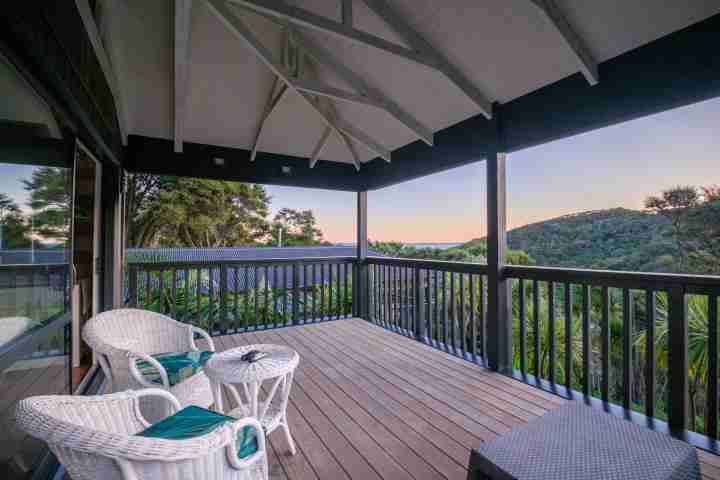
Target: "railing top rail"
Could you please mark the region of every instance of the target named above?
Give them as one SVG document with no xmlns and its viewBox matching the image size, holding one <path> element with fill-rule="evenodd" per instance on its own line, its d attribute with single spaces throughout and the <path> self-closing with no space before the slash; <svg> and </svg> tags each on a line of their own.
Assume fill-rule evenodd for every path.
<svg viewBox="0 0 720 480">
<path fill-rule="evenodd" d="M 271 259 L 225 260 L 174 261 L 162 262 L 142 261 L 128 262 L 128 266 L 144 270 L 155 270 L 203 268 L 221 266 L 228 266 L 232 267 L 239 266 L 285 265 L 300 264 L 330 264 L 354 262 L 357 257 L 306 257 L 304 258 L 275 258 Z"/>
<path fill-rule="evenodd" d="M 528 266 L 506 266 L 503 271 L 506 277 L 545 281 L 568 282 L 601 286 L 661 290 L 665 290 L 676 287 L 683 287 L 690 293 L 720 292 L 720 276 L 660 273 L 620 271 Z"/>
<path fill-rule="evenodd" d="M 25 270 L 32 270 L 55 269 L 61 269 L 68 268 L 70 264 L 68 263 L 44 263 L 40 264 L 0 264 L 0 271 L 6 270 L 10 271 Z"/>
<path fill-rule="evenodd" d="M 435 270 L 454 272 L 480 274 L 487 274 L 488 269 L 487 265 L 464 262 L 443 261 L 420 259 L 406 259 L 402 258 L 369 256 L 366 261 L 370 264 L 380 264 L 420 268 L 420 269 Z"/>
</svg>

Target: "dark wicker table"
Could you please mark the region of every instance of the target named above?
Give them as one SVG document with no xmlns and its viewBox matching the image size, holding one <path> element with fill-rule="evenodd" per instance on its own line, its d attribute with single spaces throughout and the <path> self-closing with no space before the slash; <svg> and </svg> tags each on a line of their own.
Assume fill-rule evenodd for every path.
<svg viewBox="0 0 720 480">
<path fill-rule="evenodd" d="M 590 408 L 579 402 L 571 402 L 566 405 L 550 412 L 538 419 L 486 443 L 471 453 L 468 479 L 473 480 L 485 479 L 500 480 L 688 480 L 700 479 L 699 463 L 696 450 L 688 444 L 601 411 Z"/>
</svg>

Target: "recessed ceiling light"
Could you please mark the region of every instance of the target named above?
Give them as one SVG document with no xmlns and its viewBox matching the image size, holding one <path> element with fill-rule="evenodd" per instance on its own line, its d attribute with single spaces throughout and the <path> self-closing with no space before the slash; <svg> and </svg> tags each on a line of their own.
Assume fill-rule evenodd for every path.
<svg viewBox="0 0 720 480">
<path fill-rule="evenodd" d="M 224 166 L 225 164 L 225 159 L 220 157 L 214 157 L 213 160 L 214 165 L 219 166 Z"/>
</svg>

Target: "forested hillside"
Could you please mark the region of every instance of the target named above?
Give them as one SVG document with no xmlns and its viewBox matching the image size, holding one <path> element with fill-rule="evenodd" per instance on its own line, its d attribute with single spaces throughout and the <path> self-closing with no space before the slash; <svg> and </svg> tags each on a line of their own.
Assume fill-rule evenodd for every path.
<svg viewBox="0 0 720 480">
<path fill-rule="evenodd" d="M 673 235 L 671 222 L 665 216 L 621 208 L 583 212 L 551 219 L 517 228 L 508 232 L 508 241 L 510 249 L 526 251 L 537 265 L 568 267 L 665 272 L 676 270 L 678 251 Z"/>
</svg>

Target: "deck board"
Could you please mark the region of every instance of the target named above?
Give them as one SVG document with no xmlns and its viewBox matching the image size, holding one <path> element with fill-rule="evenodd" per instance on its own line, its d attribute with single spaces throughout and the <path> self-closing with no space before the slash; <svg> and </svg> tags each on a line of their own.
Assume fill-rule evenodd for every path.
<svg viewBox="0 0 720 480">
<path fill-rule="evenodd" d="M 279 432 L 269 435 L 269 457 L 272 478 L 294 480 L 366 479 L 385 480 L 393 479 L 418 480 L 434 479 L 465 480 L 467 473 L 466 467 L 470 451 L 481 443 L 565 403 L 563 399 L 410 339 L 360 320 L 352 319 L 218 337 L 215 341 L 218 350 L 254 343 L 286 344 L 299 352 L 301 360 L 295 379 L 288 409 L 289 419 L 298 450 L 295 456 L 290 455 L 283 434 Z M 703 478 L 720 480 L 720 457 L 699 450 Z"/>
</svg>

